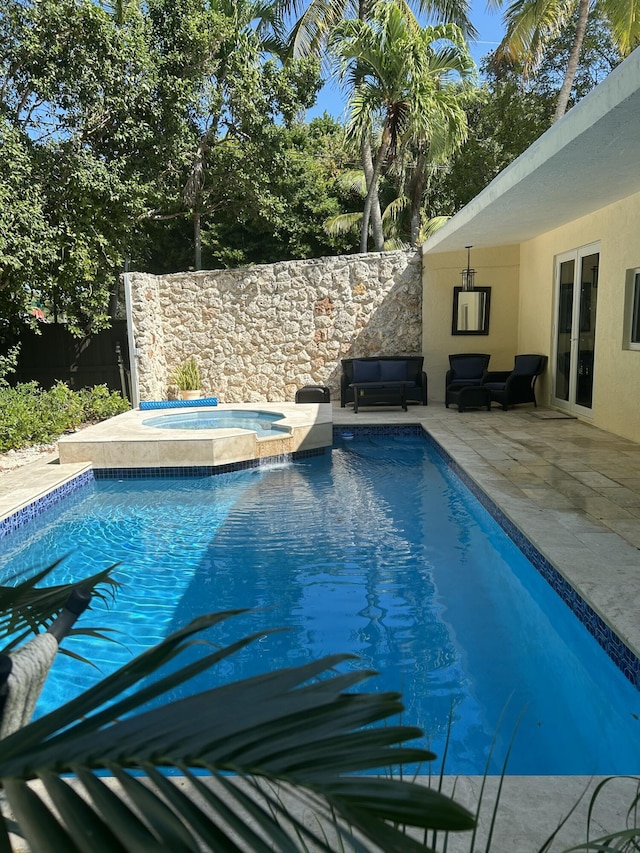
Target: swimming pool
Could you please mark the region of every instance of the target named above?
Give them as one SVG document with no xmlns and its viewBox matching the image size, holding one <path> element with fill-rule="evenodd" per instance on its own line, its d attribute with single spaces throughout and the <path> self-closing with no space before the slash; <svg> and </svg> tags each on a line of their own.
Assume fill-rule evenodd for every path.
<svg viewBox="0 0 640 853">
<path fill-rule="evenodd" d="M 423 727 L 435 752 L 442 754 L 449 713 L 453 705 L 452 741 L 446 768 L 449 773 L 482 773 L 493 734 L 504 711 L 491 770 L 498 773 L 517 718 L 523 713 L 508 770 L 513 774 L 635 774 L 640 766 L 637 732 L 640 703 L 637 692 L 558 597 L 423 439 L 394 436 L 354 436 L 323 457 L 213 477 L 166 479 L 97 480 L 0 543 L 3 571 L 42 564 L 73 550 L 58 579 L 68 580 L 120 560 L 123 565 L 117 576 L 126 586 L 118 596 L 117 611 L 92 614 L 91 623 L 123 627 L 127 647 L 74 643 L 76 650 L 93 658 L 106 673 L 201 612 L 249 605 L 259 611 L 226 624 L 212 639 L 225 644 L 257 627 L 290 626 L 292 631 L 265 637 L 214 674 L 223 681 L 337 652 L 352 651 L 382 674 L 368 689 L 401 689 L 407 707 L 402 721 Z M 91 669 L 59 657 L 45 691 L 42 708 L 58 703 L 61 690 L 86 688 L 96 677 Z M 196 686 L 211 686 L 210 676 L 202 676 Z"/>
<path fill-rule="evenodd" d="M 277 426 L 274 422 L 284 417 L 283 413 L 262 411 L 240 410 L 210 411 L 200 411 L 166 414 L 150 418 L 143 421 L 143 425 L 161 429 L 185 429 L 190 430 L 213 429 L 225 429 L 236 428 L 255 431 L 259 436 L 276 433 L 288 433 L 288 429 L 283 426 Z"/>
</svg>

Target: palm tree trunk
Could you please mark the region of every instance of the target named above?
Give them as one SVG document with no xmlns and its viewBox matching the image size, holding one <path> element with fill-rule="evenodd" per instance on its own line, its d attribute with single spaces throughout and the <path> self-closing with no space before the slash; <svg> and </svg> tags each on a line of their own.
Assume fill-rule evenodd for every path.
<svg viewBox="0 0 640 853">
<path fill-rule="evenodd" d="M 376 251 L 384 251 L 384 237 L 379 199 L 377 192 L 377 175 L 375 181 L 376 186 L 373 192 L 368 214 L 364 211 L 361 233 L 360 251 L 364 253 L 368 252 L 368 235 L 370 222 Z M 370 139 L 366 136 L 361 143 L 361 154 L 367 192 L 367 199 L 372 191 L 372 185 L 374 181 L 374 166 L 371 148 Z"/>
<path fill-rule="evenodd" d="M 381 143 L 374 162 L 370 185 L 368 185 L 367 195 L 364 202 L 363 219 L 363 223 L 361 235 L 361 244 L 360 248 L 361 252 L 366 253 L 367 249 L 368 226 L 371 219 L 371 213 L 374 202 L 374 198 L 377 199 L 377 187 L 381 169 L 389 147 L 390 141 L 389 129 L 385 126 L 383 129 Z M 382 251 L 384 247 L 384 240 L 381 234 L 382 242 L 378 248 L 378 240 L 374 233 L 374 240 L 377 251 Z"/>
<path fill-rule="evenodd" d="M 566 112 L 572 87 L 577 71 L 581 51 L 584 40 L 590 7 L 590 0 L 580 0 L 578 10 L 578 18 L 574 40 L 571 49 L 563 83 L 557 99 L 556 108 L 553 120 L 554 123 L 560 119 Z"/>
<path fill-rule="evenodd" d="M 417 159 L 411 197 L 410 245 L 414 247 L 418 245 L 420 230 L 420 214 L 422 198 L 425 184 L 425 154 L 423 150 L 420 150 Z"/>
</svg>

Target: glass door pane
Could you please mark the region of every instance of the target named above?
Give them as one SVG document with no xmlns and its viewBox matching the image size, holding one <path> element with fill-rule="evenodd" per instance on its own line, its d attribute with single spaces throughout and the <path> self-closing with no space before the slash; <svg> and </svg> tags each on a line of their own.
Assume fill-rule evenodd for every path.
<svg viewBox="0 0 640 853">
<path fill-rule="evenodd" d="M 571 357 L 571 348 L 573 321 L 573 302 L 575 267 L 575 261 L 572 259 L 561 263 L 559 268 L 558 289 L 558 314 L 556 348 L 555 397 L 559 400 L 570 402 Z"/>
<path fill-rule="evenodd" d="M 579 319 L 579 330 L 577 363 L 576 404 L 589 409 L 592 407 L 593 385 L 593 374 L 595 350 L 595 336 L 597 301 L 597 290 L 599 263 L 599 253 L 595 253 L 582 257 L 581 264 Z"/>
</svg>

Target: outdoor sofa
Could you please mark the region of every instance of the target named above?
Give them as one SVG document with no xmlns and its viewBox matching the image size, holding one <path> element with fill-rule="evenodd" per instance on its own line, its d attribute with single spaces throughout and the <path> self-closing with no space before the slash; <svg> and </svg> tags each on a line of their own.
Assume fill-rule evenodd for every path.
<svg viewBox="0 0 640 853">
<path fill-rule="evenodd" d="M 341 407 L 345 407 L 348 403 L 353 403 L 355 413 L 361 405 L 401 405 L 405 411 L 408 403 L 427 405 L 427 376 L 423 369 L 424 357 L 415 355 L 397 355 L 395 356 L 374 356 L 342 359 L 341 392 Z"/>
</svg>

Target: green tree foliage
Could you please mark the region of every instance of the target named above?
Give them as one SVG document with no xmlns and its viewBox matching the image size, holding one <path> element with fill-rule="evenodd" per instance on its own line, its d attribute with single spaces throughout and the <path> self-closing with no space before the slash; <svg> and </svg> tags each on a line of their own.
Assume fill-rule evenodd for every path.
<svg viewBox="0 0 640 853">
<path fill-rule="evenodd" d="M 28 315 L 35 285 L 40 282 L 41 270 L 49 267 L 55 259 L 54 240 L 54 229 L 46 219 L 44 201 L 47 195 L 32 161 L 32 142 L 23 132 L 11 126 L 4 117 L 0 114 L 0 324 L 0 333 Z"/>
<path fill-rule="evenodd" d="M 507 7 L 503 17 L 506 27 L 505 35 L 497 51 L 497 55 L 511 62 L 522 63 L 525 75 L 534 72 L 544 57 L 554 52 L 550 49 L 560 34 L 570 34 L 570 43 L 556 102 L 554 122 L 563 116 L 569 106 L 571 93 L 579 65 L 590 19 L 595 17 L 607 30 L 611 39 L 622 56 L 628 55 L 640 42 L 640 0 L 543 0 L 513 0 L 490 0 L 489 5 L 495 8 Z"/>
<path fill-rule="evenodd" d="M 278 47 L 278 41 L 269 34 L 269 27 L 277 29 L 272 7 L 249 0 L 240 2 L 220 0 L 213 6 L 199 0 L 181 0 L 170 13 L 165 7 L 165 0 L 159 0 L 163 8 L 163 23 L 175 18 L 173 25 L 156 28 L 160 34 L 159 52 L 171 59 L 163 74 L 180 80 L 185 55 L 194 57 L 196 69 L 187 99 L 178 109 L 176 121 L 182 120 L 182 132 L 174 136 L 182 147 L 170 161 L 171 167 L 160 174 L 155 207 L 148 212 L 149 218 L 158 220 L 188 215 L 193 223 L 194 267 L 200 269 L 202 230 L 208 218 L 235 203 L 239 197 L 253 196 L 253 200 L 268 207 L 271 193 L 264 178 L 269 177 L 272 143 L 279 122 L 289 125 L 301 111 L 313 104 L 320 84 L 315 61 L 304 60 L 283 66 L 278 60 L 267 55 Z M 177 38 L 188 25 L 188 30 L 211 31 L 211 42 L 192 51 L 192 45 L 185 49 L 183 37 Z M 197 14 L 178 7 L 184 3 L 200 6 Z M 175 69 L 172 57 L 182 57 Z"/>
<path fill-rule="evenodd" d="M 261 211 L 268 223 L 271 209 L 287 204 L 270 185 L 273 141 L 286 148 L 279 136 L 315 98 L 319 83 L 316 61 L 303 60 L 284 67 L 272 52 L 278 44 L 266 29 L 273 17 L 269 4 L 215 0 L 155 0 L 98 4 L 89 0 L 0 0 L 0 191 L 2 232 L 0 236 L 0 306 L 5 327 L 25 322 L 34 299 L 47 305 L 55 317 L 66 320 L 77 334 L 108 325 L 109 294 L 127 257 L 140 267 L 163 246 L 166 257 L 159 267 L 170 267 L 179 260 L 181 269 L 194 265 L 193 254 L 185 264 L 184 244 L 197 251 L 201 224 L 211 229 L 219 212 L 233 209 L 239 222 L 243 220 L 242 204 Z M 190 234 L 184 222 L 189 219 L 198 227 Z M 312 243 L 300 240 L 301 252 Z"/>
<path fill-rule="evenodd" d="M 208 179 L 221 196 L 217 208 L 202 218 L 202 263 L 205 268 L 226 268 L 255 263 L 270 263 L 280 260 L 323 256 L 354 251 L 358 244 L 350 237 L 329 237 L 322 228 L 322 222 L 339 211 L 361 203 L 339 181 L 343 168 L 350 167 L 356 154 L 346 144 L 343 126 L 327 115 L 308 122 L 296 121 L 289 126 L 276 123 L 271 125 L 269 139 L 246 139 L 243 144 L 230 140 L 216 147 L 208 166 Z M 193 266 L 193 232 L 184 216 L 169 221 L 163 220 L 148 225 L 159 235 L 150 242 L 150 250 L 143 260 L 144 269 L 157 273 L 172 272 Z"/>
<path fill-rule="evenodd" d="M 573 36 L 569 31 L 559 34 L 533 76 L 525 77 L 521 64 L 513 64 L 492 53 L 487 57 L 483 69 L 483 83 L 478 87 L 470 88 L 462 95 L 462 104 L 466 112 L 469 131 L 465 144 L 444 164 L 432 173 L 426 195 L 430 214 L 452 215 L 476 196 L 505 168 L 541 136 L 552 125 L 558 91 L 564 77 L 564 71 Z M 574 82 L 570 103 L 576 103 L 596 85 L 622 60 L 610 37 L 606 27 L 595 14 L 589 21 L 580 64 Z"/>
<path fill-rule="evenodd" d="M 121 252 L 131 239 L 132 221 L 142 209 L 142 188 L 135 158 L 130 156 L 135 144 L 144 144 L 144 117 L 148 111 L 146 87 L 133 84 L 145 78 L 144 45 L 134 27 L 125 39 L 106 13 L 90 0 L 43 0 L 37 3 L 0 0 L 0 109 L 3 134 L 11 143 L 0 151 L 0 169 L 13 196 L 2 215 L 13 220 L 8 231 L 3 232 L 1 279 L 11 278 L 4 318 L 9 324 L 19 320 L 34 298 L 49 304 L 56 314 L 67 318 L 73 330 L 103 327 L 107 321 L 108 294 L 120 263 Z M 16 192 L 22 205 L 16 217 Z M 22 262 L 26 252 L 30 263 Z"/>
<path fill-rule="evenodd" d="M 466 133 L 466 117 L 459 104 L 458 91 L 453 84 L 453 76 L 463 79 L 472 74 L 474 67 L 460 30 L 453 24 L 421 27 L 404 7 L 391 2 L 376 5 L 367 20 L 346 20 L 335 28 L 330 39 L 330 48 L 339 63 L 340 75 L 350 91 L 347 131 L 363 146 L 367 147 L 379 129 L 379 141 L 374 142 L 371 175 L 364 169 L 367 185 L 361 231 L 360 251 L 367 252 L 370 223 L 376 248 L 381 249 L 384 243 L 382 227 L 371 214 L 378 199 L 378 183 L 383 170 L 395 161 L 402 146 L 412 142 L 430 149 L 432 163 L 440 161 L 462 142 Z"/>
</svg>

